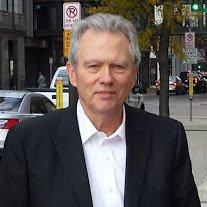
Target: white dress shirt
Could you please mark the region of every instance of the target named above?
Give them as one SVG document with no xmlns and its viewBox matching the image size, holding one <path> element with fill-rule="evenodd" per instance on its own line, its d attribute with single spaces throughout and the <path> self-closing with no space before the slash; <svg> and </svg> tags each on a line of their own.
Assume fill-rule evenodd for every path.
<svg viewBox="0 0 207 207">
<path fill-rule="evenodd" d="M 85 159 L 89 180 L 93 204 L 93 207 L 124 207 L 124 194 L 125 178 L 126 156 L 126 148 L 125 125 L 125 109 L 123 106 L 123 119 L 121 124 L 117 130 L 113 134 L 108 137 L 105 133 L 98 131 L 86 115 L 79 101 L 78 100 L 77 109 L 77 115 L 80 133 L 82 141 Z"/>
</svg>

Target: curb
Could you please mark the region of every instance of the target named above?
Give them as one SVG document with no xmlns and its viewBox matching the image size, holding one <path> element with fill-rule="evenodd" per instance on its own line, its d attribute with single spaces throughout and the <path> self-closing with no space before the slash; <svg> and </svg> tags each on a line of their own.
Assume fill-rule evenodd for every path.
<svg viewBox="0 0 207 207">
<path fill-rule="evenodd" d="M 205 117 L 194 117 L 192 121 L 190 121 L 190 120 L 183 117 L 170 117 L 172 118 L 179 121 L 183 124 L 186 131 L 207 131 L 207 118 Z"/>
</svg>

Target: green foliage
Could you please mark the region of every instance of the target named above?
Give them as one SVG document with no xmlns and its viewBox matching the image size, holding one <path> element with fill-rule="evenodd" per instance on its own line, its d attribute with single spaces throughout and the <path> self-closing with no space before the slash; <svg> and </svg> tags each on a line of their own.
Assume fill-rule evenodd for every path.
<svg viewBox="0 0 207 207">
<path fill-rule="evenodd" d="M 177 36 L 172 36 L 174 37 L 171 37 L 172 42 L 171 47 L 174 54 L 176 54 L 176 56 L 180 59 L 184 60 L 186 57 L 184 51 L 184 47 L 186 46 L 182 43 L 180 41 Z"/>
<path fill-rule="evenodd" d="M 189 18 L 189 14 L 187 10 L 183 7 L 183 3 L 179 0 L 164 0 L 166 1 L 158 0 L 101 0 L 99 6 L 95 7 L 90 7 L 87 11 L 91 14 L 100 12 L 116 14 L 121 15 L 130 20 L 137 22 L 138 40 L 141 50 L 146 50 L 151 51 L 151 47 L 155 52 L 159 52 L 160 35 L 162 30 L 167 30 L 171 31 L 175 30 L 178 26 L 182 24 L 183 20 Z M 163 23 L 160 25 L 155 25 L 154 14 L 154 6 L 163 5 Z M 183 58 L 183 48 L 182 44 L 177 39 L 174 43 L 174 38 L 172 38 L 172 48 L 175 54 L 179 57 Z"/>
</svg>

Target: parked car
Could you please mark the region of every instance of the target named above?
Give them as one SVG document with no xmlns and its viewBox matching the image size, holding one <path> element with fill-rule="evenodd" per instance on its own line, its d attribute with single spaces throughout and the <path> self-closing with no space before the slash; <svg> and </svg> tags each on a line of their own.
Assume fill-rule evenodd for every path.
<svg viewBox="0 0 207 207">
<path fill-rule="evenodd" d="M 66 66 L 62 66 L 58 68 L 55 73 L 50 84 L 50 88 L 26 88 L 27 90 L 32 92 L 36 92 L 40 94 L 44 95 L 47 97 L 56 105 L 56 81 L 58 78 L 62 78 L 63 84 L 63 108 L 68 107 L 69 105 L 69 78 Z"/>
<path fill-rule="evenodd" d="M 5 139 L 8 132 L 10 128 L 19 122 L 36 116 L 40 116 L 56 109 L 55 105 L 46 97 L 43 95 L 36 93 L 29 92 L 25 91 L 7 90 L 0 90 L 0 151 L 2 151 L 4 144 Z"/>
<path fill-rule="evenodd" d="M 207 89 L 206 82 L 204 78 L 202 78 L 202 73 L 201 73 L 197 71 L 192 71 L 193 77 L 193 87 L 194 93 L 201 93 L 206 92 Z M 189 87 L 189 71 L 183 71 L 180 73 L 180 77 L 183 83 L 186 84 L 187 88 Z"/>
<path fill-rule="evenodd" d="M 181 78 L 177 76 L 169 76 L 169 91 L 170 93 L 175 92 L 176 94 L 177 95 L 186 94 L 187 90 L 187 88 L 186 84 L 182 82 Z M 160 93 L 160 80 L 156 81 L 156 94 L 159 95 Z"/>
<path fill-rule="evenodd" d="M 207 92 L 207 72 L 202 72 L 200 73 L 202 85 L 202 92 L 205 92 L 203 93 Z"/>
<path fill-rule="evenodd" d="M 139 88 L 135 88 L 135 86 L 130 93 L 127 100 L 126 101 L 127 104 L 133 107 L 138 108 L 142 110 L 145 110 L 145 107 L 143 95 L 141 94 Z"/>
</svg>

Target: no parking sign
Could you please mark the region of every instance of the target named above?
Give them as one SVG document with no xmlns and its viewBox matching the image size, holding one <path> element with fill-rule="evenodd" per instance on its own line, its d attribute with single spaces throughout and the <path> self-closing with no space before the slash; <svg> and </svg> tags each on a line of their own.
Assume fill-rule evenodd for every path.
<svg viewBox="0 0 207 207">
<path fill-rule="evenodd" d="M 185 47 L 190 48 L 194 48 L 195 46 L 195 32 L 185 32 Z"/>
<path fill-rule="evenodd" d="M 71 30 L 74 23 L 81 19 L 81 6 L 79 2 L 72 2 L 68 3 L 64 3 L 63 6 L 63 29 L 66 30 Z"/>
</svg>

